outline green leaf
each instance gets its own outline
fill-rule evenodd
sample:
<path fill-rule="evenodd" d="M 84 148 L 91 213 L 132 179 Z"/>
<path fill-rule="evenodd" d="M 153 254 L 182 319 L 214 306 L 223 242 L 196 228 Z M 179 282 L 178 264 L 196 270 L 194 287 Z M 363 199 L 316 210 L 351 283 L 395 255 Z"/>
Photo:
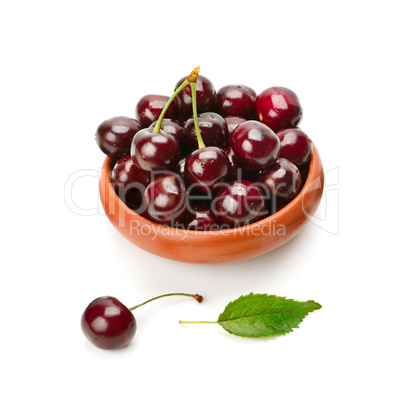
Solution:
<path fill-rule="evenodd" d="M 321 305 L 311 300 L 304 302 L 297 301 L 273 295 L 251 293 L 246 296 L 241 296 L 237 299 L 229 303 L 219 317 L 217 323 L 221 325 L 227 332 L 238 336 L 254 338 L 263 337 L 269 337 L 279 335 L 283 335 L 293 331 L 293 328 L 297 328 L 307 314 L 315 310 L 321 309 Z"/>

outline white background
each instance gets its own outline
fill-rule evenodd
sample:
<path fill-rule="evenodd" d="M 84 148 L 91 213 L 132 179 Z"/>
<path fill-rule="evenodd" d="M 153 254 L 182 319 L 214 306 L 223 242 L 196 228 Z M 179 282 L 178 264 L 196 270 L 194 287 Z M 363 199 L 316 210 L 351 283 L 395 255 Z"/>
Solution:
<path fill-rule="evenodd" d="M 401 167 L 401 26 L 398 1 L 202 1 L 195 3 L 180 1 L 36 1 L 2 1 L 0 8 L 1 73 L 0 77 L 1 193 L 1 358 L 1 401 L 157 401 L 246 400 L 317 401 L 401 401 L 402 394 L 399 382 L 401 375 L 400 227 Z M 108 221 L 98 203 L 97 172 L 104 158 L 94 141 L 95 128 L 105 119 L 118 115 L 133 116 L 136 101 L 146 93 L 171 94 L 178 79 L 188 74 L 198 63 L 217 88 L 230 83 L 246 83 L 258 92 L 277 84 L 296 91 L 305 109 L 301 126 L 316 143 L 327 173 L 327 187 L 314 224 L 310 223 L 300 235 L 277 251 L 247 262 L 218 266 L 199 266 L 165 260 L 142 251 L 121 237 Z M 229 301 L 252 291 L 275 294 L 301 300 L 316 299 L 324 308 L 308 316 L 295 332 L 278 338 L 251 340 L 231 336 L 218 326 L 180 326 L 177 320 L 215 320 Z M 164 292 L 198 292 L 206 296 L 203 305 L 182 297 L 159 300 L 136 311 L 138 330 L 133 342 L 123 350 L 105 352 L 92 346 L 80 331 L 80 315 L 89 302 L 101 295 L 114 295 L 129 307 Z M 71 175 L 85 169 L 90 176 L 77 181 L 69 195 L 80 209 L 96 209 L 89 217 L 75 213 L 65 204 L 65 184 Z"/>

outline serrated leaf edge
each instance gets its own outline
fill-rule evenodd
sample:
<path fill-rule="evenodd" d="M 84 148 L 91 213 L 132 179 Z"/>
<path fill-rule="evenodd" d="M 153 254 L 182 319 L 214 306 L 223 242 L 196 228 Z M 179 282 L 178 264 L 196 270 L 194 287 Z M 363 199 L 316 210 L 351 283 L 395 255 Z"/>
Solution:
<path fill-rule="evenodd" d="M 238 336 L 244 338 L 268 338 L 278 336 L 284 336 L 290 333 L 295 329 L 300 328 L 299 325 L 303 322 L 305 317 L 311 313 L 322 308 L 323 306 L 313 300 L 308 300 L 304 302 L 300 302 L 299 300 L 291 299 L 282 296 L 272 295 L 265 293 L 256 293 L 256 295 L 252 292 L 247 295 L 243 295 L 232 301 L 227 304 L 223 312 L 219 316 L 217 322 L 225 331 L 233 335 Z M 282 299 L 296 302 L 303 303 L 311 302 L 317 305 L 317 308 L 315 308 L 311 311 L 307 312 L 298 325 L 285 332 L 281 334 L 263 335 L 243 335 L 237 334 L 225 328 L 220 324 L 223 322 L 228 322 L 237 320 L 241 318 L 232 319 L 220 320 L 220 318 L 229 306 L 243 298 L 251 297 L 254 296 L 270 296 Z M 263 314 L 254 314 L 253 317 L 257 317 Z M 249 317 L 245 316 L 241 319 Z"/>

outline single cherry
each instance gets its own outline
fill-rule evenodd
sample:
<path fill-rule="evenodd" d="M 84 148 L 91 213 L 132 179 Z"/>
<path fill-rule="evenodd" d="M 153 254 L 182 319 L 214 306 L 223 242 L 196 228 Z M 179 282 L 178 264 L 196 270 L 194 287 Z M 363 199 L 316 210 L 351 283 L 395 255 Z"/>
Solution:
<path fill-rule="evenodd" d="M 168 173 L 157 177 L 150 182 L 144 193 L 144 205 L 146 209 L 146 215 L 152 220 L 161 224 L 168 224 L 181 223 L 187 216 L 189 212 L 188 209 L 189 202 L 188 193 L 178 175 L 173 173 Z"/>
<path fill-rule="evenodd" d="M 293 163 L 300 168 L 306 165 L 310 161 L 312 154 L 313 147 L 310 139 L 301 129 L 297 128 L 291 128 L 287 129 L 280 130 L 277 134 L 281 144 L 280 153 L 280 157 L 287 159 Z"/>
<path fill-rule="evenodd" d="M 201 135 L 205 145 L 208 146 L 215 146 L 223 149 L 230 145 L 230 140 L 228 128 L 226 121 L 221 116 L 216 113 L 210 112 L 202 113 L 198 116 L 198 122 Z M 184 142 L 187 150 L 191 152 L 198 148 L 198 144 L 194 119 L 193 117 L 187 120 L 184 127 Z"/>
<path fill-rule="evenodd" d="M 161 130 L 166 133 L 171 135 L 176 138 L 180 145 L 183 143 L 184 137 L 184 124 L 181 122 L 177 120 L 170 119 L 164 118 L 162 121 L 161 126 Z M 156 126 L 157 122 L 156 121 L 150 125 L 150 128 L 154 128 Z"/>
<path fill-rule="evenodd" d="M 267 194 L 273 203 L 285 201 L 289 201 L 295 197 L 300 190 L 302 181 L 300 173 L 296 165 L 284 158 L 280 158 L 264 172 L 260 176 L 259 181 L 266 190 Z"/>
<path fill-rule="evenodd" d="M 231 227 L 236 227 L 245 225 L 261 219 L 266 213 L 265 195 L 262 189 L 256 184 L 250 181 L 242 180 L 232 182 L 220 189 L 216 195 L 212 203 L 211 208 L 215 216 L 220 223 L 228 225 Z"/>
<path fill-rule="evenodd" d="M 191 213 L 185 221 L 184 225 L 186 229 L 193 230 L 219 230 L 220 226 L 218 222 L 209 205 L 205 204 L 200 204 L 191 206 Z"/>
<path fill-rule="evenodd" d="M 246 121 L 247 119 L 243 117 L 239 116 L 225 116 L 224 118 L 227 124 L 229 133 L 229 136 L 231 136 L 233 132 L 237 127 L 240 124 Z"/>
<path fill-rule="evenodd" d="M 106 120 L 100 124 L 96 131 L 95 138 L 98 145 L 105 154 L 114 159 L 119 158 L 130 153 L 130 148 L 133 137 L 141 128 L 140 123 L 135 119 L 123 116 L 119 116 Z"/>
<path fill-rule="evenodd" d="M 131 146 L 131 157 L 135 165 L 142 170 L 148 172 L 166 170 L 173 170 L 179 162 L 181 154 L 180 146 L 177 140 L 173 136 L 162 131 L 157 133 L 151 128 L 145 128 L 138 132 L 133 139 Z"/>
<path fill-rule="evenodd" d="M 223 150 L 217 147 L 206 147 L 193 151 L 186 159 L 184 173 L 185 182 L 189 185 L 191 189 L 195 189 L 201 192 L 209 194 L 214 192 L 220 188 L 222 184 L 226 182 L 229 177 L 230 171 L 230 162 L 227 156 Z"/>
<path fill-rule="evenodd" d="M 300 121 L 302 117 L 302 108 L 299 99 L 295 93 L 289 89 L 282 87 L 273 87 L 265 90 L 256 97 L 255 104 L 255 112 L 258 119 L 276 132 L 281 129 L 295 127 Z"/>
<path fill-rule="evenodd" d="M 231 137 L 231 146 L 240 163 L 246 168 L 252 171 L 258 172 L 266 169 L 275 162 L 278 157 L 280 149 L 280 141 L 276 134 L 268 127 L 262 123 L 255 121 L 246 121 L 238 126 L 233 133 Z"/>
<path fill-rule="evenodd" d="M 209 79 L 199 74 L 196 81 L 196 98 L 198 113 L 211 112 L 215 110 L 216 104 L 216 92 L 212 83 Z M 184 121 L 193 115 L 192 102 L 192 92 L 190 87 L 188 86 L 179 93 L 174 102 L 176 109 L 180 115 L 178 120 Z M 185 78 L 184 76 L 176 85 L 175 90 L 184 82 Z"/>
<path fill-rule="evenodd" d="M 135 115 L 138 121 L 141 123 L 142 127 L 149 127 L 153 122 L 157 121 L 165 105 L 169 99 L 169 96 L 157 95 L 144 95 L 138 102 L 135 109 Z M 177 117 L 177 113 L 174 104 L 171 104 L 168 108 L 164 117 L 174 119 Z"/>
<path fill-rule="evenodd" d="M 235 115 L 250 119 L 254 118 L 254 105 L 257 94 L 252 88 L 244 85 L 228 85 L 221 88 L 217 93 L 217 109 L 219 114 L 223 116 Z"/>
<path fill-rule="evenodd" d="M 139 206 L 142 202 L 143 194 L 150 181 L 149 176 L 141 170 L 134 164 L 130 155 L 127 155 L 117 161 L 111 173 L 111 177 L 114 189 L 122 201 L 128 204 L 132 204 L 134 206 Z"/>
<path fill-rule="evenodd" d="M 108 296 L 100 297 L 91 302 L 84 311 L 81 318 L 81 329 L 88 340 L 97 347 L 103 349 L 115 349 L 124 347 L 132 340 L 136 332 L 137 326 L 136 321 L 132 312 L 135 309 L 160 298 L 171 296 L 185 296 L 193 298 L 200 303 L 204 300 L 200 294 L 176 293 L 170 293 L 155 297 L 133 307 L 128 308 L 114 297 Z"/>
<path fill-rule="evenodd" d="M 106 296 L 95 299 L 90 303 L 83 313 L 81 320 L 81 328 L 88 340 L 96 346 L 102 349 L 114 349 L 124 347 L 131 341 L 135 334 L 137 326 L 135 318 L 129 309 L 114 297 Z"/>

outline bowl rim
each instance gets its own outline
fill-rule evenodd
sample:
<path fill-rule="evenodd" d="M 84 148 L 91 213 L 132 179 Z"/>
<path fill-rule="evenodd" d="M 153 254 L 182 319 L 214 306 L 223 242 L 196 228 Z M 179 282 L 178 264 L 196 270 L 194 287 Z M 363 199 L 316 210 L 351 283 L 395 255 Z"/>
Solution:
<path fill-rule="evenodd" d="M 296 197 L 278 211 L 273 214 L 250 224 L 233 228 L 221 229 L 217 231 L 209 231 L 185 229 L 177 227 L 173 228 L 179 237 L 185 233 L 187 238 L 190 237 L 196 238 L 198 236 L 216 238 L 217 234 L 234 235 L 243 233 L 248 228 L 255 228 L 266 225 L 275 221 L 280 221 L 284 215 L 288 215 L 288 211 L 292 209 L 297 203 L 303 203 L 303 199 L 304 193 L 309 184 L 317 177 L 320 169 L 322 170 L 321 160 L 317 149 L 312 142 L 313 149 L 308 169 L 309 169 L 307 176 L 303 185 Z M 112 184 L 110 175 L 111 169 L 112 158 L 106 156 L 103 163 L 101 175 L 104 175 L 105 185 L 105 195 L 108 194 L 109 201 L 117 202 L 119 211 L 121 207 L 125 215 L 131 216 L 139 221 L 143 224 L 151 225 L 157 227 L 166 226 L 150 220 L 137 213 L 127 206 L 120 198 L 115 191 Z M 107 215 L 109 214 L 106 210 Z"/>

